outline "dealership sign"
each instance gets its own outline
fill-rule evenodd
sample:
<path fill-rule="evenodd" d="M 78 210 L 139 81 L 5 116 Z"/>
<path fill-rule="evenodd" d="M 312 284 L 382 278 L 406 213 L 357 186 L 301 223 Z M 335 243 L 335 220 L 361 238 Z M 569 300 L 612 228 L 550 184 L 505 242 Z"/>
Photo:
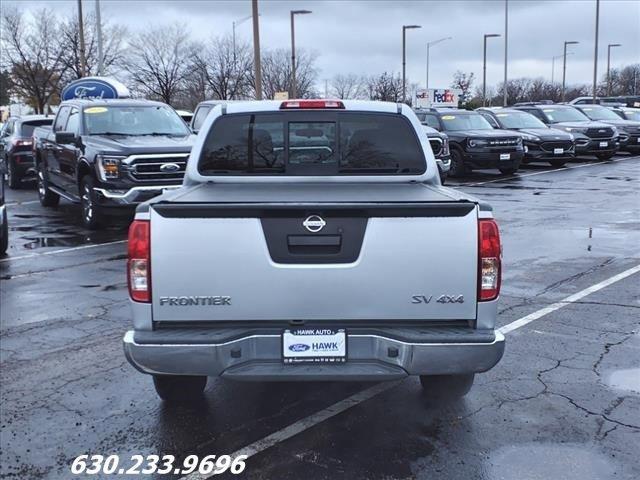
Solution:
<path fill-rule="evenodd" d="M 63 90 L 61 96 L 62 100 L 81 99 L 107 99 L 126 98 L 130 97 L 127 87 L 120 82 L 114 79 L 106 77 L 85 77 L 74 81 L 67 85 Z"/>
<path fill-rule="evenodd" d="M 456 107 L 463 92 L 459 89 L 419 89 L 416 93 L 416 101 L 415 103 L 416 107 L 436 107 L 443 106 Z"/>

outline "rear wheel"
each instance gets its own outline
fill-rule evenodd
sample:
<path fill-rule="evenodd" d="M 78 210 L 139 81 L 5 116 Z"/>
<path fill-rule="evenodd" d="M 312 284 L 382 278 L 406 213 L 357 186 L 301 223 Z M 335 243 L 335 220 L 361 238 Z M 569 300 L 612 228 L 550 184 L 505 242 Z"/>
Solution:
<path fill-rule="evenodd" d="M 41 161 L 37 166 L 37 187 L 39 199 L 42 206 L 49 207 L 54 207 L 59 204 L 60 198 L 58 194 L 49 190 L 49 186 L 47 177 Z"/>
<path fill-rule="evenodd" d="M 21 177 L 16 170 L 15 163 L 9 158 L 6 159 L 7 171 L 7 182 L 8 186 L 12 189 L 19 189 L 21 185 Z"/>
<path fill-rule="evenodd" d="M 82 214 L 82 222 L 85 227 L 89 229 L 98 229 L 103 223 L 104 218 L 97 204 L 94 189 L 93 190 L 94 184 L 93 178 L 89 175 L 85 175 L 81 180 L 80 185 L 80 199 Z"/>
<path fill-rule="evenodd" d="M 607 153 L 605 154 L 597 154 L 596 156 L 599 160 L 603 161 L 607 161 L 611 159 L 614 155 L 614 153 Z"/>
<path fill-rule="evenodd" d="M 154 375 L 153 378 L 155 388 L 158 395 L 162 400 L 172 403 L 188 403 L 201 398 L 207 383 L 207 376 L 184 376 L 162 375 Z"/>
<path fill-rule="evenodd" d="M 464 397 L 470 390 L 474 381 L 475 374 L 464 374 L 460 375 L 424 375 L 420 376 L 420 381 L 425 392 L 430 398 L 437 399 L 454 399 Z"/>
<path fill-rule="evenodd" d="M 563 167 L 567 162 L 567 160 L 565 159 L 559 159 L 555 160 L 550 160 L 549 163 L 554 167 Z"/>
<path fill-rule="evenodd" d="M 5 255 L 8 248 L 8 228 L 6 208 L 2 212 L 2 230 L 0 240 L 0 255 Z"/>
<path fill-rule="evenodd" d="M 461 152 L 456 149 L 451 149 L 451 165 L 449 173 L 452 177 L 459 177 L 463 176 L 466 172 L 466 168 L 464 164 L 463 156 L 462 156 Z"/>

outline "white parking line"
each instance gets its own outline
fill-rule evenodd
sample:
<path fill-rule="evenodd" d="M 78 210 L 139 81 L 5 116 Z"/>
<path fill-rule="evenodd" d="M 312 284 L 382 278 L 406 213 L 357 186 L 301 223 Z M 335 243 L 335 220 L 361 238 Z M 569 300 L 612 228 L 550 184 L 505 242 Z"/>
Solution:
<path fill-rule="evenodd" d="M 551 169 L 542 171 L 508 176 L 509 177 L 503 177 L 481 182 L 477 182 L 458 184 L 454 184 L 446 185 L 453 188 L 458 187 L 470 187 L 515 179 L 538 175 L 571 170 L 586 167 L 623 161 L 640 158 L 640 157 L 636 156 L 621 158 L 609 161 L 604 161 L 564 167 Z"/>
<path fill-rule="evenodd" d="M 380 383 L 359 392 L 324 409 L 312 414 L 285 427 L 232 453 L 231 459 L 244 454 L 249 458 L 318 424 L 386 391 L 398 385 L 401 381 Z M 631 268 L 578 292 L 562 300 L 519 319 L 502 327 L 498 331 L 504 334 L 514 331 L 561 308 L 628 277 L 640 271 L 640 265 Z M 214 474 L 202 474 L 194 472 L 178 480 L 205 480 L 214 476 Z"/>
<path fill-rule="evenodd" d="M 0 263 L 37 257 L 65 253 L 73 251 L 81 250 L 123 243 L 127 242 L 127 240 L 122 240 L 118 241 L 115 241 L 96 244 L 92 244 L 51 251 L 36 253 L 25 255 L 0 259 Z"/>
<path fill-rule="evenodd" d="M 30 201 L 18 201 L 6 203 L 7 206 L 24 205 L 39 203 L 39 200 L 32 200 Z"/>

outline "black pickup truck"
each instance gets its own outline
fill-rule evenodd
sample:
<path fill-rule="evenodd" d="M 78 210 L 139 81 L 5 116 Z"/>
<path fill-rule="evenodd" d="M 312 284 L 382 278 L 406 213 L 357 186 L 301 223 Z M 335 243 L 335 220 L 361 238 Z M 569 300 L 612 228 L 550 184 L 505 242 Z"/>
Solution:
<path fill-rule="evenodd" d="M 506 130 L 495 129 L 479 113 L 471 111 L 454 109 L 427 109 L 415 112 L 421 122 L 439 131 L 445 132 L 449 139 L 449 145 L 451 156 L 451 163 L 450 176 L 458 177 L 473 169 L 498 168 L 502 174 L 511 174 L 517 171 L 524 155 L 523 140 L 521 134 Z"/>
<path fill-rule="evenodd" d="M 167 190 L 181 185 L 188 157 L 195 138 L 175 110 L 163 103 L 144 100 L 119 99 L 105 100 L 76 100 L 62 102 L 51 128 L 41 127 L 34 130 L 34 154 L 36 165 L 39 198 L 42 206 L 56 206 L 61 196 L 82 206 L 82 221 L 85 227 L 94 229 L 106 224 L 111 215 L 133 214 L 135 206 Z"/>

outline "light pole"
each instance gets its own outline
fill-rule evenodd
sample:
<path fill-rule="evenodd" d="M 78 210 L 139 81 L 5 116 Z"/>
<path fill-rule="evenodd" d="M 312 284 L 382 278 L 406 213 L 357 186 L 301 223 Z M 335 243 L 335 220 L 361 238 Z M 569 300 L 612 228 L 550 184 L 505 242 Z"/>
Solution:
<path fill-rule="evenodd" d="M 486 69 L 487 47 L 487 39 L 490 38 L 500 37 L 500 34 L 484 34 L 483 51 L 483 75 L 482 92 L 483 106 L 487 105 L 486 104 Z"/>
<path fill-rule="evenodd" d="M 619 47 L 623 45 L 619 44 L 609 44 L 607 50 L 607 96 L 610 96 L 611 85 L 610 68 L 610 62 L 611 48 L 614 47 Z"/>
<path fill-rule="evenodd" d="M 84 20 L 82 10 L 82 0 L 77 0 L 78 11 L 79 33 L 79 49 L 80 61 L 81 77 L 84 77 L 86 74 L 86 54 L 85 49 L 84 26 Z"/>
<path fill-rule="evenodd" d="M 428 90 L 429 86 L 429 65 L 430 51 L 430 47 L 437 44 L 447 40 L 451 40 L 453 38 L 451 37 L 447 37 L 436 40 L 427 43 L 427 47 L 426 68 L 426 90 Z"/>
<path fill-rule="evenodd" d="M 508 0 L 505 0 L 505 30 L 504 34 L 505 36 L 504 41 L 505 39 L 504 48 L 504 69 L 503 92 L 503 106 L 506 107 L 507 105 L 507 71 L 508 49 Z"/>
<path fill-rule="evenodd" d="M 300 14 L 311 14 L 312 12 L 308 10 L 290 10 L 291 34 L 291 56 L 292 62 L 291 69 L 292 67 L 291 84 L 291 98 L 295 99 L 297 95 L 296 76 L 295 51 L 295 34 L 294 19 L 295 15 Z"/>
<path fill-rule="evenodd" d="M 236 26 L 237 26 L 246 21 L 252 18 L 252 15 L 250 15 L 237 20 L 232 22 L 232 32 L 233 50 L 234 64 L 236 60 Z"/>
<path fill-rule="evenodd" d="M 419 25 L 403 25 L 402 28 L 402 102 L 404 103 L 406 99 L 406 29 L 417 29 L 422 27 Z"/>
<path fill-rule="evenodd" d="M 566 65 L 567 49 L 567 45 L 571 45 L 580 43 L 577 41 L 565 41 L 564 43 L 563 60 L 563 69 L 562 84 L 561 99 L 563 103 L 565 100 L 566 72 Z"/>
<path fill-rule="evenodd" d="M 256 100 L 262 100 L 261 68 L 260 48 L 259 33 L 259 23 L 258 0 L 252 0 L 252 12 L 253 34 L 254 56 L 255 86 L 255 94 Z"/>
<path fill-rule="evenodd" d="M 97 72 L 98 76 L 103 75 L 104 66 L 103 64 L 104 60 L 103 53 L 103 41 L 102 30 L 101 17 L 100 0 L 95 0 L 96 23 L 97 35 L 97 42 L 98 68 Z"/>
<path fill-rule="evenodd" d="M 599 10 L 600 0 L 596 0 L 596 8 L 595 31 L 594 62 L 593 83 L 592 96 L 594 105 L 596 102 L 597 76 L 598 47 L 599 33 Z"/>

